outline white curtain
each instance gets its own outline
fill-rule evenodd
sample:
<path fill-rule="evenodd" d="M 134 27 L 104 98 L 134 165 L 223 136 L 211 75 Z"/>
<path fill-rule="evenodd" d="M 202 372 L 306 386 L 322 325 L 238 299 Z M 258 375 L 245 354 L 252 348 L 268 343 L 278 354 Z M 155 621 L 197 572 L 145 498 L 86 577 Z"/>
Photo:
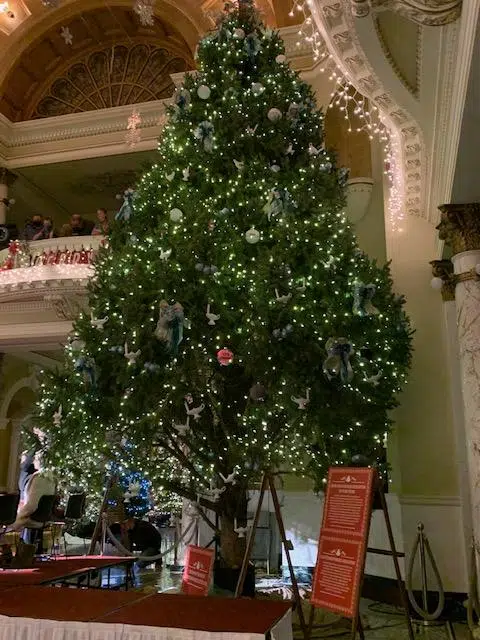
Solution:
<path fill-rule="evenodd" d="M 0 640 L 264 640 L 265 636 L 261 634 L 235 633 L 215 633 L 174 628 L 161 628 L 132 625 L 41 620 L 0 616 Z M 291 614 L 289 612 L 272 630 L 272 636 L 274 640 L 292 640 Z"/>

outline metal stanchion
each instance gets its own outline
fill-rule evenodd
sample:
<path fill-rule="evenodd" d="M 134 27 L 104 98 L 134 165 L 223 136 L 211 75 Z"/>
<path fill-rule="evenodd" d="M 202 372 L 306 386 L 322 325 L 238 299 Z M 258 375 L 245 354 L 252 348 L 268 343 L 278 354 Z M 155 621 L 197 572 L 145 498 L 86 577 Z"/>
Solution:
<path fill-rule="evenodd" d="M 480 605 L 478 591 L 478 578 L 476 558 L 477 549 L 474 538 L 472 539 L 470 565 L 469 588 L 467 604 L 467 621 L 471 639 L 480 637 L 478 622 L 476 623 L 474 619 L 476 615 L 477 621 L 480 620 Z"/>
<path fill-rule="evenodd" d="M 424 524 L 419 522 L 417 535 L 413 546 L 408 565 L 408 569 L 406 577 L 406 585 L 409 601 L 414 611 L 420 616 L 420 620 L 413 619 L 412 621 L 420 629 L 425 629 L 434 626 L 445 626 L 447 637 L 451 640 L 456 640 L 454 629 L 451 621 L 446 619 L 440 620 L 445 604 L 445 598 L 442 581 L 427 537 L 424 532 Z M 428 607 L 428 598 L 427 555 L 429 559 L 436 579 L 438 590 L 438 603 L 434 612 L 430 613 Z M 417 603 L 412 588 L 412 581 L 414 565 L 418 550 L 420 559 L 422 606 Z"/>

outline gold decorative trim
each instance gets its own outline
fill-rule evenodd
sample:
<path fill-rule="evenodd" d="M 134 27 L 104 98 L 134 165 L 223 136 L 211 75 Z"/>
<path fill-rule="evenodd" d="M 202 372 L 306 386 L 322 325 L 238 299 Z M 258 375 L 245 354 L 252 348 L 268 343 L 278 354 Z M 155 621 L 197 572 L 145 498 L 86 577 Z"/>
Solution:
<path fill-rule="evenodd" d="M 451 247 L 453 255 L 467 251 L 476 250 L 480 250 L 480 202 L 475 203 L 455 204 L 445 204 L 438 207 L 441 213 L 441 218 L 440 223 L 435 227 L 439 232 L 439 239 L 445 241 L 447 245 Z"/>
<path fill-rule="evenodd" d="M 442 281 L 441 294 L 444 302 L 455 300 L 455 291 L 457 279 L 453 271 L 453 265 L 451 261 L 447 259 L 435 260 L 429 262 L 432 267 L 432 274 L 434 278 L 440 278 Z"/>
<path fill-rule="evenodd" d="M 458 274 L 454 274 L 453 269 L 453 265 L 451 261 L 447 259 L 430 261 L 432 268 L 432 273 L 434 278 L 440 278 L 442 281 L 441 294 L 444 302 L 455 300 L 455 290 L 458 283 L 466 282 L 471 280 L 476 281 L 480 281 L 480 274 L 477 272 L 475 267 L 465 272 Z"/>

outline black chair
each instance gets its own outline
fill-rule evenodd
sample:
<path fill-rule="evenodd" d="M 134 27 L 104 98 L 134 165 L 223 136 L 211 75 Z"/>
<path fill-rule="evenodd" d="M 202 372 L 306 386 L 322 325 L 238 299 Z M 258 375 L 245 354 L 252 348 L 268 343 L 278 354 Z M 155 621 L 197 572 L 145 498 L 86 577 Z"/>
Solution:
<path fill-rule="evenodd" d="M 39 527 L 26 527 L 28 542 L 37 544 L 38 553 L 42 553 L 43 549 L 43 534 L 46 524 L 52 520 L 53 516 L 53 510 L 56 499 L 56 495 L 42 495 L 39 501 L 36 511 L 29 516 L 29 520 L 38 523 Z"/>
<path fill-rule="evenodd" d="M 18 493 L 13 494 L 0 494 L 0 537 L 3 536 L 9 526 L 15 522 L 20 497 Z"/>
<path fill-rule="evenodd" d="M 72 525 L 81 520 L 85 516 L 86 496 L 85 492 L 75 493 L 69 495 L 65 512 L 64 519 L 54 524 L 63 524 L 63 530 L 62 532 L 63 536 L 65 551 L 65 556 L 67 556 L 67 546 L 65 534 L 67 525 Z M 84 541 L 84 551 L 86 552 L 85 539 Z"/>

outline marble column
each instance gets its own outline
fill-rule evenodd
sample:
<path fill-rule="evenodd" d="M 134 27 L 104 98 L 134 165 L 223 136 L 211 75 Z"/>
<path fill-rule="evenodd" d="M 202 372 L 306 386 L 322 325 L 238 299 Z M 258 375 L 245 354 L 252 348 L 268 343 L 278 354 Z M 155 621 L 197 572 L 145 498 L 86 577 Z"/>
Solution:
<path fill-rule="evenodd" d="M 448 259 L 431 261 L 433 278 L 438 278 L 442 281 L 441 291 L 443 306 L 444 331 L 447 353 L 453 420 L 455 435 L 456 458 L 458 473 L 459 490 L 461 501 L 461 522 L 463 534 L 463 547 L 458 549 L 457 562 L 462 564 L 465 569 L 465 575 L 469 575 L 469 568 L 470 556 L 468 552 L 471 544 L 473 529 L 469 475 L 467 459 L 467 453 L 462 382 L 460 367 L 459 348 L 455 300 L 456 279 L 452 261 Z"/>
<path fill-rule="evenodd" d="M 455 297 L 458 343 L 458 353 L 462 390 L 469 487 L 472 510 L 473 532 L 476 541 L 480 544 L 480 278 L 477 272 L 477 265 L 480 272 L 480 202 L 466 204 L 448 204 L 440 206 L 441 220 L 437 227 L 440 239 L 445 241 L 452 251 L 453 275 L 448 278 L 449 285 L 455 284 Z"/>

